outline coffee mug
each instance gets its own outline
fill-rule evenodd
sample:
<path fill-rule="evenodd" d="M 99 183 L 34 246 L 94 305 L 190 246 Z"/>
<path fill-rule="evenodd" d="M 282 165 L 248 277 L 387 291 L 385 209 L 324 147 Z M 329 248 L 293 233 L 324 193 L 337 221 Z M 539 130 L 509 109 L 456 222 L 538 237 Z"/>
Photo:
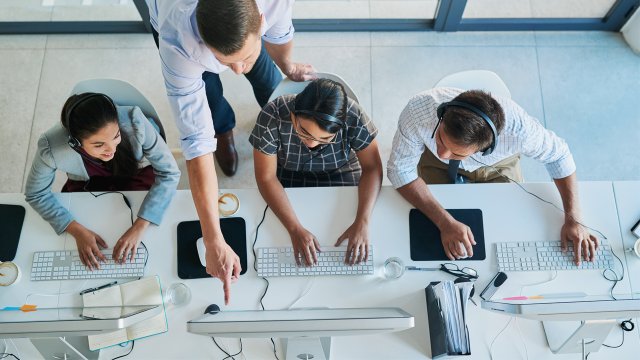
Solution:
<path fill-rule="evenodd" d="M 218 206 L 220 215 L 225 217 L 233 215 L 239 210 L 240 201 L 236 195 L 232 193 L 224 193 L 219 196 L 218 201 Z"/>
<path fill-rule="evenodd" d="M 15 263 L 7 261 L 8 262 L 0 262 L 0 286 L 9 286 L 16 283 L 20 280 L 21 274 L 19 267 Z"/>
<path fill-rule="evenodd" d="M 635 242 L 633 247 L 625 249 L 625 252 L 634 252 L 637 257 L 640 257 L 640 239 L 637 239 Z"/>

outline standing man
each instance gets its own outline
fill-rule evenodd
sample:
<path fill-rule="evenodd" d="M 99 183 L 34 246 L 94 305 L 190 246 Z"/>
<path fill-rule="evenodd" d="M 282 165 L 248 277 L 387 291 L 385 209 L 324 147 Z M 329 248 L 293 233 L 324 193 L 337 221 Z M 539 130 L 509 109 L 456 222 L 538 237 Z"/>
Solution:
<path fill-rule="evenodd" d="M 519 163 L 520 153 L 542 162 L 558 188 L 565 210 L 565 221 L 561 230 L 562 249 L 566 250 L 568 241 L 573 242 L 575 262 L 579 266 L 582 256 L 586 260 L 593 261 L 598 244 L 597 239 L 582 226 L 577 192 L 576 165 L 565 141 L 544 127 L 510 99 L 494 98 L 488 93 L 476 90 L 468 91 L 451 88 L 435 88 L 413 96 L 401 114 L 387 167 L 390 181 L 403 197 L 432 220 L 440 230 L 442 243 L 446 255 L 452 260 L 473 255 L 474 238 L 469 227 L 455 220 L 436 200 L 428 189 L 427 184 L 473 182 L 494 182 L 523 181 Z"/>
<path fill-rule="evenodd" d="M 230 284 L 238 279 L 241 269 L 239 258 L 226 243 L 220 229 L 217 203 L 218 187 L 212 152 L 225 175 L 231 176 L 236 172 L 238 157 L 235 149 L 232 130 L 235 125 L 235 115 L 224 96 L 219 74 L 229 68 L 237 74 L 244 74 L 251 84 L 258 103 L 262 106 L 266 104 L 270 95 L 282 78 L 274 63 L 292 80 L 303 81 L 315 77 L 312 65 L 291 62 L 293 29 L 291 17 L 293 1 L 245 0 L 146 0 L 157 46 L 159 50 L 168 98 L 179 130 L 182 150 L 186 161 L 192 194 L 201 225 L 206 252 L 207 273 L 223 281 L 225 304 L 230 300 Z"/>

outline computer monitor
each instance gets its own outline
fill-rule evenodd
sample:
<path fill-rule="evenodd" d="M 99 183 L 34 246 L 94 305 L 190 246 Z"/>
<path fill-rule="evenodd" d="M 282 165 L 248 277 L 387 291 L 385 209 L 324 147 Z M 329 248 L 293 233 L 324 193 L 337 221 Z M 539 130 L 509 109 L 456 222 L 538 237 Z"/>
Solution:
<path fill-rule="evenodd" d="M 0 310 L 0 339 L 17 338 L 29 338 L 36 348 L 46 359 L 60 357 L 66 359 L 98 359 L 99 351 L 91 352 L 88 347 L 87 336 L 122 329 L 160 314 L 164 310 L 162 305 L 152 305 L 148 306 L 100 307 L 70 308 L 49 308 L 26 312 L 13 310 Z"/>
<path fill-rule="evenodd" d="M 331 336 L 338 336 L 372 334 L 405 330 L 414 327 L 414 317 L 408 313 L 398 308 L 348 308 L 334 309 L 322 308 L 320 309 L 305 309 L 250 311 L 223 311 L 213 314 L 208 314 L 187 322 L 187 330 L 192 333 L 216 337 L 240 338 L 255 337 L 264 338 L 277 337 L 284 338 L 286 359 L 298 359 L 330 360 L 330 352 Z"/>
<path fill-rule="evenodd" d="M 630 296 L 617 296 L 617 300 L 604 296 L 588 296 L 577 298 L 562 298 L 506 301 L 502 300 L 482 300 L 481 308 L 518 317 L 542 321 L 549 347 L 553 353 L 583 353 L 584 358 L 588 353 L 597 351 L 605 340 L 610 332 L 617 324 L 617 319 L 635 318 L 640 316 L 640 299 L 635 299 Z"/>

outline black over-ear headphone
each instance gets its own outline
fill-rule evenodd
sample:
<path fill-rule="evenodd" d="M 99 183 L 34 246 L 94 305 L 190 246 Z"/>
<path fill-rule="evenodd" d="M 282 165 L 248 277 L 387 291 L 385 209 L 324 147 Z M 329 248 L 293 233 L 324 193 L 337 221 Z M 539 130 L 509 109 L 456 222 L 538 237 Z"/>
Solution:
<path fill-rule="evenodd" d="M 488 124 L 491 130 L 493 135 L 491 144 L 487 148 L 483 150 L 482 155 L 485 156 L 491 154 L 494 150 L 497 144 L 498 134 L 495 126 L 493 122 L 489 116 L 475 106 L 465 102 L 459 101 L 452 101 L 443 103 L 438 106 L 437 111 L 438 122 L 432 134 L 432 138 L 434 137 L 437 129 L 441 122 L 448 107 L 460 107 L 466 109 L 479 116 Z"/>
<path fill-rule="evenodd" d="M 71 135 L 70 126 L 70 119 L 71 115 L 77 106 L 90 98 L 102 96 L 108 101 L 113 108 L 115 108 L 115 105 L 111 99 L 107 96 L 103 94 L 99 93 L 84 93 L 78 95 L 75 101 L 69 106 L 64 118 L 65 122 L 65 127 L 69 133 L 68 140 L 68 144 L 73 150 L 81 146 L 81 142 L 76 138 Z"/>

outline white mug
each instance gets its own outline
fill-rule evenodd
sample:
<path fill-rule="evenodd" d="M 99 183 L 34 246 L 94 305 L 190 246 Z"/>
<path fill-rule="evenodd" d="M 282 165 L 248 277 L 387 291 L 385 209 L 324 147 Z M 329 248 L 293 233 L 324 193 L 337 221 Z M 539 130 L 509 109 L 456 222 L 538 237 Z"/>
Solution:
<path fill-rule="evenodd" d="M 640 257 L 640 239 L 637 239 L 635 242 L 633 247 L 631 248 L 625 249 L 625 252 L 634 252 L 637 257 Z"/>
<path fill-rule="evenodd" d="M 7 261 L 8 262 L 0 262 L 0 286 L 9 286 L 15 283 L 19 282 L 21 275 L 20 269 L 15 263 Z"/>

